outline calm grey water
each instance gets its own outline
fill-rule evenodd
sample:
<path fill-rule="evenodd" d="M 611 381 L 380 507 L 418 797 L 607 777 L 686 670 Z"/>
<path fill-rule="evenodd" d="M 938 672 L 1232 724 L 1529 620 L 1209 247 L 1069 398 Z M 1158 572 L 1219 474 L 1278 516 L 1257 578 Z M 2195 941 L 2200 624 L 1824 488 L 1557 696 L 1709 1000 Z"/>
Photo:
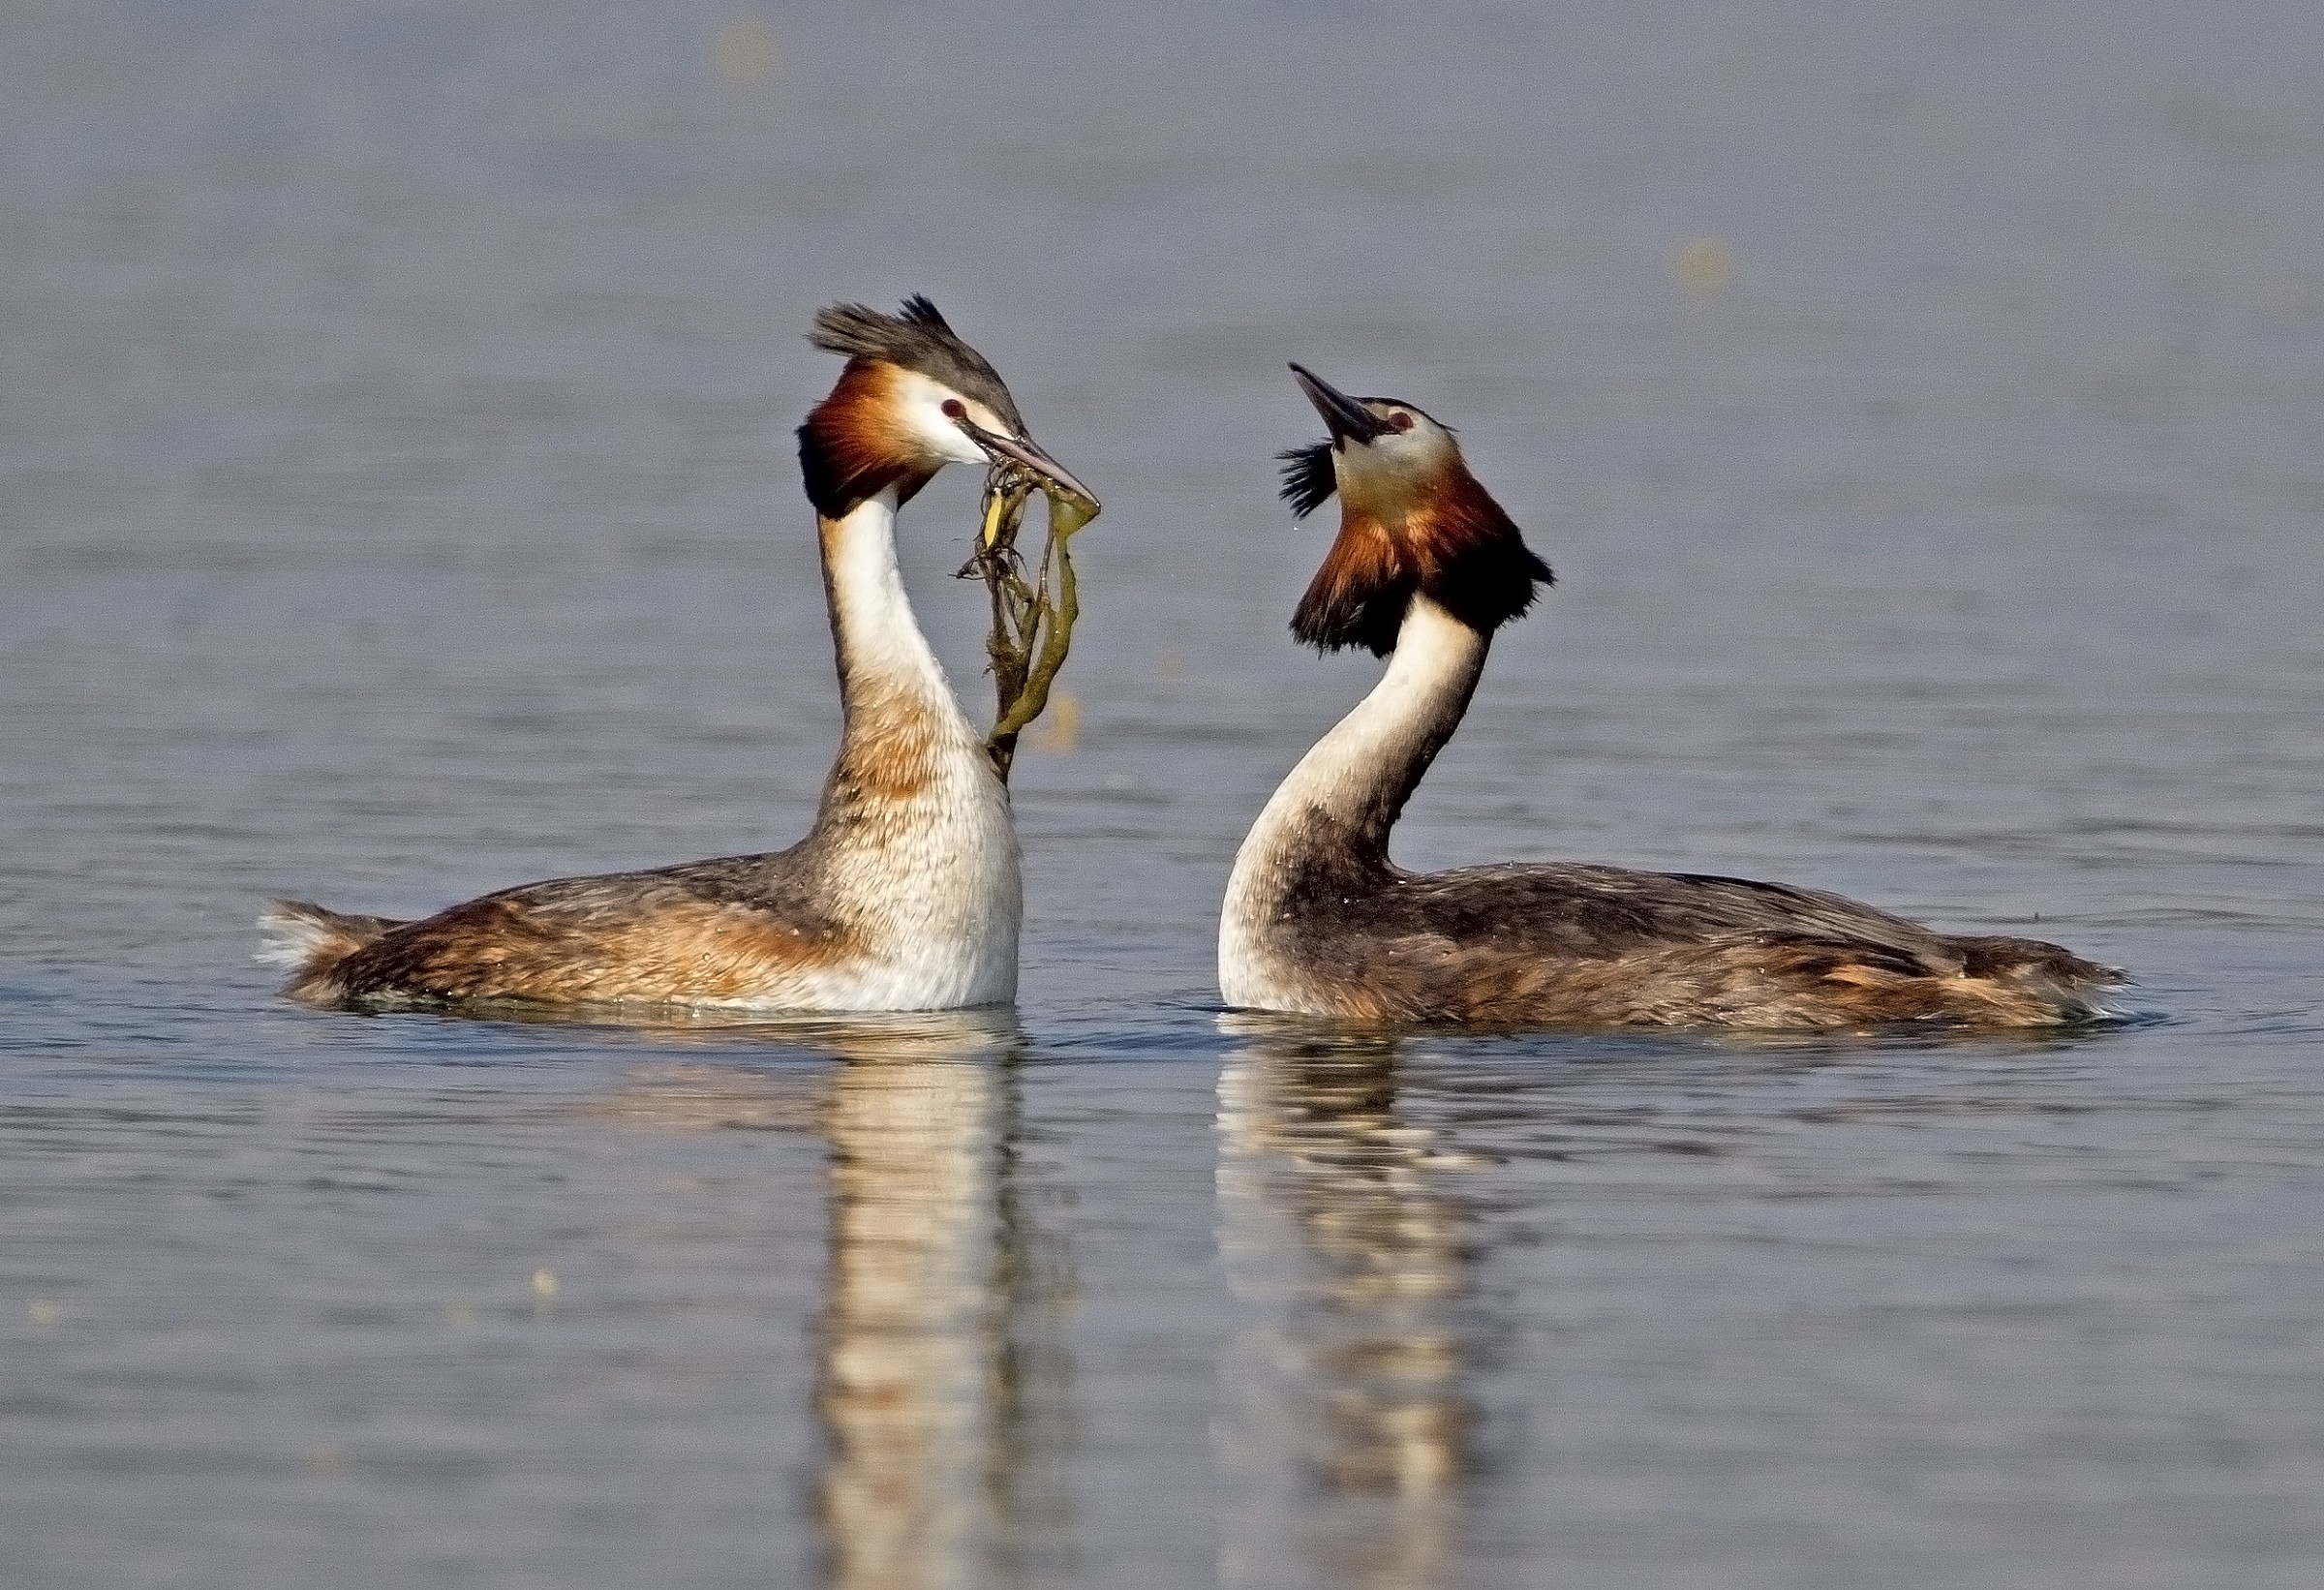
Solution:
<path fill-rule="evenodd" d="M 2308 7 L 1180 6 L 1109 19 L 1067 5 L 640 8 L 18 0 L 0 14 L 0 1573 L 9 1587 L 917 1586 L 2270 1587 L 2324 1580 L 2324 30 Z M 269 892 L 412 914 L 508 882 L 782 845 L 803 831 L 837 728 L 824 624 L 787 432 L 834 372 L 798 335 L 819 303 L 928 290 L 1004 370 L 1042 440 L 1105 495 L 1062 715 L 1018 764 L 1030 909 L 1022 1005 L 976 1018 L 665 1030 L 312 1014 L 275 1000 L 247 925 Z M 1964 929 L 2040 933 L 2137 971 L 2134 1022 L 2054 1041 L 1347 1040 L 1221 1018 L 1209 975 L 1213 912 L 1235 842 L 1276 778 L 1372 678 L 1369 661 L 1300 654 L 1283 625 L 1328 534 L 1275 505 L 1269 454 L 1315 431 L 1281 362 L 1442 414 L 1562 580 L 1497 649 L 1477 709 L 1405 824 L 1408 864 L 1542 855 L 1747 872 L 1840 888 Z M 979 697 L 976 596 L 956 585 L 974 482 L 949 479 L 910 511 L 906 570 L 958 680 Z"/>

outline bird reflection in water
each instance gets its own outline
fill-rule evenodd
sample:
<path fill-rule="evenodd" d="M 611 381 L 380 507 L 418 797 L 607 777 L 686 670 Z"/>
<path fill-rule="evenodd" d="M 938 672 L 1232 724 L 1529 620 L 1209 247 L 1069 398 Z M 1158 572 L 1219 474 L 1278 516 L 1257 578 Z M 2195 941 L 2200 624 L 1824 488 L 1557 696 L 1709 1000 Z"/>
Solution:
<path fill-rule="evenodd" d="M 830 1149 L 829 1228 L 816 1397 L 825 1447 L 814 1490 L 827 1590 L 917 1590 L 1072 1581 L 1071 1516 L 1065 1475 L 1076 1434 L 1064 1330 L 1073 1279 L 1059 1238 L 1039 1228 L 1022 1162 L 1021 1033 L 1009 1014 L 965 1011 L 701 1032 L 705 1042 L 780 1042 L 838 1055 L 842 1063 L 812 1078 L 694 1065 L 642 1069 L 592 1113 L 657 1127 L 747 1123 L 819 1134 Z"/>
<path fill-rule="evenodd" d="M 1443 1134 L 1399 1114 L 1394 1038 L 1324 1037 L 1277 1019 L 1230 1015 L 1221 1024 L 1240 1041 L 1218 1084 L 1220 1248 L 1233 1294 L 1259 1316 L 1231 1345 L 1217 1443 L 1229 1511 L 1222 1520 L 1219 1583 L 1228 1587 L 1307 1583 L 1384 1590 L 1428 1590 L 1457 1582 L 1466 1491 L 1479 1466 L 1479 1411 L 1467 1389 L 1482 1348 L 1466 1250 L 1468 1214 L 1447 1184 L 1465 1162 Z"/>
<path fill-rule="evenodd" d="M 1023 1582 L 1062 1567 L 1070 1519 L 1063 1472 L 1073 1434 L 1062 1324 L 1072 1283 L 1057 1238 L 1037 1230 L 1020 1174 L 1021 1116 L 1014 1024 L 971 1013 L 883 1028 L 883 1042 L 852 1045 L 834 1082 L 824 1124 L 833 1152 L 830 1260 L 819 1402 L 829 1449 L 819 1495 L 832 1590 L 916 1590 Z"/>

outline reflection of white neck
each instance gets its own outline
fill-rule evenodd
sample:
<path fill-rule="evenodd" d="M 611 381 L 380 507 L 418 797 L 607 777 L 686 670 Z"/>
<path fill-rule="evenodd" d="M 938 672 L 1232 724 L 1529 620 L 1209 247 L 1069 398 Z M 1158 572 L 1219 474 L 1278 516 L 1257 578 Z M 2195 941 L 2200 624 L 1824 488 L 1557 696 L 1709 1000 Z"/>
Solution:
<path fill-rule="evenodd" d="M 831 1443 L 820 1488 L 832 1590 L 942 1590 L 973 1584 L 987 1524 L 985 1487 L 996 1457 L 991 1390 L 1001 1383 L 989 1337 L 995 1269 L 998 1072 L 988 1063 L 884 1055 L 875 1048 L 838 1073 L 828 1121 L 833 1159 L 831 1251 L 819 1402 Z"/>
<path fill-rule="evenodd" d="M 862 710 L 890 711 L 908 703 L 935 709 L 948 725 L 968 736 L 973 733 L 939 663 L 918 625 L 901 579 L 894 535 L 898 507 L 897 491 L 891 486 L 856 505 L 841 519 L 823 522 L 823 555 L 827 591 L 848 730 L 857 733 Z"/>
<path fill-rule="evenodd" d="M 1451 1141 L 1403 1116 L 1395 1103 L 1392 1049 L 1277 1053 L 1264 1041 L 1231 1055 L 1218 1081 L 1216 1190 L 1223 1277 L 1245 1316 L 1220 1360 L 1219 1470 L 1228 1503 L 1220 1510 L 1218 1583 L 1231 1589 L 1292 1583 L 1356 1584 L 1382 1590 L 1430 1590 L 1457 1580 L 1473 1405 L 1467 1246 L 1460 1208 L 1440 1185 Z"/>

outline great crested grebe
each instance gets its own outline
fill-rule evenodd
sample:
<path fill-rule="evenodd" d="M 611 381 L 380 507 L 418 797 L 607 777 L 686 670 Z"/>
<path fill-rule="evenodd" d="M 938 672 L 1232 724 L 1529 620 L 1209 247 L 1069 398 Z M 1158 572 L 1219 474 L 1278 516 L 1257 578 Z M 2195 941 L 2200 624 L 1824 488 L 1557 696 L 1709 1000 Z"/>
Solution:
<path fill-rule="evenodd" d="M 809 836 L 789 849 L 631 872 L 553 880 L 499 891 L 411 923 L 342 914 L 303 902 L 277 902 L 260 924 L 273 941 L 261 957 L 294 968 L 288 994 L 317 1005 L 607 1002 L 819 1011 L 933 1009 L 1004 1002 L 1015 996 L 1022 906 L 1020 857 L 1006 788 L 917 625 L 900 577 L 893 532 L 898 509 L 948 464 L 1008 460 L 1089 495 L 1033 442 L 1003 382 L 922 296 L 892 317 L 853 304 L 819 313 L 810 340 L 848 361 L 836 385 L 798 430 L 805 491 L 815 510 L 843 711 L 841 742 Z"/>
<path fill-rule="evenodd" d="M 1329 441 L 1285 453 L 1285 497 L 1300 516 L 1339 494 L 1342 527 L 1292 621 L 1295 635 L 1326 652 L 1359 644 L 1391 658 L 1379 685 L 1304 756 L 1269 802 L 1238 852 L 1223 908 L 1219 947 L 1220 987 L 1230 1005 L 1390 1024 L 1851 1028 L 1900 1022 L 2032 1027 L 2103 1016 L 2098 994 L 2122 976 L 2049 943 L 2020 938 L 1948 935 L 1827 892 L 1731 878 L 1563 863 L 1501 864 L 1419 875 L 1396 869 L 1387 854 L 1391 826 L 1470 703 L 1495 628 L 1525 612 L 1552 574 L 1469 471 L 1451 432 L 1408 402 L 1347 397 L 1296 364 L 1291 369 L 1330 431 Z"/>

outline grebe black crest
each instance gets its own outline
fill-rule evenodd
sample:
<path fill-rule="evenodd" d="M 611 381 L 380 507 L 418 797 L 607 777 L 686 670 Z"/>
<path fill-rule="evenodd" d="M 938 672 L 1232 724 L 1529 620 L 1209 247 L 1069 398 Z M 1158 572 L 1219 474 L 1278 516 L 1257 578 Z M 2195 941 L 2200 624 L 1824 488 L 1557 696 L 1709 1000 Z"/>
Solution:
<path fill-rule="evenodd" d="M 990 362 L 958 337 L 928 299 L 915 296 L 894 317 L 852 303 L 821 311 L 810 339 L 848 360 L 837 383 L 799 429 L 802 476 L 815 513 L 843 708 L 842 740 L 809 836 L 788 849 L 641 871 L 554 880 L 500 891 L 411 923 L 339 913 L 303 902 L 277 902 L 260 923 L 271 941 L 261 956 L 291 968 L 290 996 L 317 1005 L 630 1004 L 803 1011 L 935 1009 L 1005 1002 L 1014 997 L 1022 909 L 1019 852 L 1006 790 L 915 621 L 899 575 L 893 533 L 898 509 L 948 464 L 1009 461 L 1090 495 L 1031 440 L 1012 397 Z"/>
<path fill-rule="evenodd" d="M 1642 1025 L 1840 1029 L 1920 1023 L 2023 1027 L 2094 1020 L 2122 975 L 2040 940 L 1947 934 L 1827 892 L 1734 878 L 1560 863 L 1492 865 L 1420 875 L 1397 869 L 1387 854 L 1391 826 L 1467 710 L 1496 628 L 1525 612 L 1552 574 L 1471 473 L 1451 431 L 1409 402 L 1348 396 L 1294 364 L 1300 384 L 1330 429 L 1327 441 L 1284 453 L 1284 497 L 1301 517 L 1338 496 L 1342 525 L 1292 623 L 1297 637 L 1325 651 L 1359 645 L 1390 659 L 1379 685 L 1303 758 L 1271 798 L 1238 849 L 1222 914 L 1218 959 L 1222 993 L 1231 1005 L 1375 1023 L 1509 1027 Z"/>

